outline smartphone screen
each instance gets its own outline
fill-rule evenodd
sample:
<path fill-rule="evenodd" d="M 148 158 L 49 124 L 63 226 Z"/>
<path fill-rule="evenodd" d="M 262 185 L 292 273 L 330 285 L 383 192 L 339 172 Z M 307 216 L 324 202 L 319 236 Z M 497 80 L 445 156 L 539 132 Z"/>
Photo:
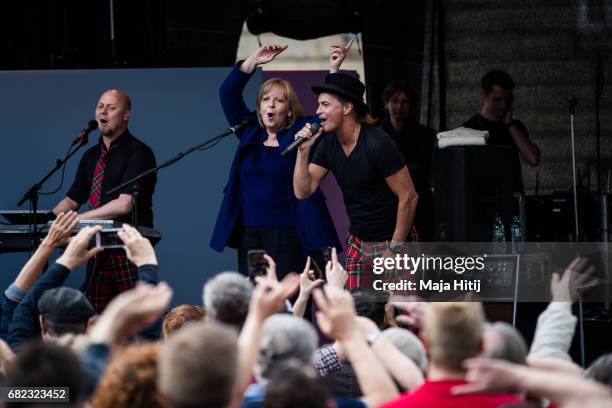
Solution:
<path fill-rule="evenodd" d="M 118 232 L 122 230 L 119 228 L 109 228 L 111 229 L 102 230 L 96 234 L 96 245 L 102 247 L 106 249 L 110 249 L 123 248 L 124 244 L 117 235 L 117 231 Z"/>
<path fill-rule="evenodd" d="M 248 259 L 249 271 L 249 277 L 253 279 L 258 276 L 265 276 L 267 267 L 268 266 L 267 262 L 263 256 L 267 252 L 264 250 L 249 250 L 247 255 Z"/>
<path fill-rule="evenodd" d="M 324 273 L 327 262 L 331 260 L 331 247 L 316 249 L 309 251 L 309 255 L 311 260 L 311 270 L 313 270 L 315 274 L 315 279 L 325 279 L 325 273 Z"/>
<path fill-rule="evenodd" d="M 332 247 L 322 248 L 321 250 L 324 262 L 324 265 L 327 265 L 327 261 L 328 262 L 332 260 Z"/>
<path fill-rule="evenodd" d="M 319 279 L 323 278 L 324 274 L 323 271 L 315 259 L 316 258 L 311 257 L 310 260 L 310 269 L 314 271 L 315 279 Z"/>

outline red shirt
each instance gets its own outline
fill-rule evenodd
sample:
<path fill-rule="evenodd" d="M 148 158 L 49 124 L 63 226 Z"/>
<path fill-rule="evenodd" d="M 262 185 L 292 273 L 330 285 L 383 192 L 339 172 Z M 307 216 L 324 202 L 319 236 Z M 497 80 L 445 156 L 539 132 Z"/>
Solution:
<path fill-rule="evenodd" d="M 491 408 L 498 407 L 503 404 L 522 402 L 521 398 L 508 394 L 489 394 L 479 393 L 459 395 L 451 395 L 450 389 L 457 385 L 466 384 L 467 382 L 463 380 L 444 380 L 440 381 L 426 381 L 418 388 L 409 394 L 404 394 L 397 399 L 384 404 L 381 408 L 397 408 L 404 407 L 415 408 L 424 407 L 428 408 L 432 407 L 451 408 L 474 408 L 478 407 Z"/>

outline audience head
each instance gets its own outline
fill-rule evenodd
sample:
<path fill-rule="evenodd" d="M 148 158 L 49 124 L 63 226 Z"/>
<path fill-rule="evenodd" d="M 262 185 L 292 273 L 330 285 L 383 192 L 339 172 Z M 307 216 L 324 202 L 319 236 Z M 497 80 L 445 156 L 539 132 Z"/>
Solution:
<path fill-rule="evenodd" d="M 173 333 L 185 325 L 186 323 L 204 320 L 206 313 L 206 309 L 200 306 L 187 304 L 183 304 L 174 308 L 167 313 L 163 319 L 162 332 L 164 338 L 167 338 Z"/>
<path fill-rule="evenodd" d="M 482 305 L 476 302 L 442 302 L 440 303 L 432 303 L 425 316 L 423 331 L 423 340 L 430 359 L 430 366 L 434 365 L 439 368 L 460 372 L 464 372 L 463 361 L 477 355 L 481 352 L 481 341 L 484 316 Z"/>
<path fill-rule="evenodd" d="M 75 289 L 64 287 L 60 287 L 47 290 L 43 293 L 38 302 L 38 309 L 40 314 L 41 324 L 41 330 L 43 334 L 52 337 L 58 337 L 68 333 L 78 334 L 86 331 L 88 321 L 95 313 L 93 308 L 83 293 Z"/>
<path fill-rule="evenodd" d="M 25 346 L 8 367 L 5 380 L 5 386 L 10 387 L 68 387 L 71 406 L 78 406 L 83 397 L 85 385 L 85 373 L 78 358 L 69 348 L 49 342 L 34 342 Z M 6 403 L 5 407 L 20 407 L 29 406 L 21 403 Z M 30 406 L 37 406 L 36 402 Z"/>
<path fill-rule="evenodd" d="M 396 348 L 413 361 L 418 368 L 424 373 L 426 373 L 428 364 L 426 351 L 420 339 L 409 330 L 397 327 L 392 327 L 382 331 L 382 336 L 388 339 Z"/>
<path fill-rule="evenodd" d="M 237 377 L 238 367 L 238 353 L 237 336 L 236 331 L 221 324 L 199 322 L 188 325 L 172 335 L 164 345 L 159 362 L 159 375 L 158 382 L 160 391 L 165 395 L 173 408 L 218 407 L 225 407 L 230 402 Z"/>
<path fill-rule="evenodd" d="M 279 78 L 272 78 L 263 83 L 259 90 L 256 103 L 258 108 L 257 115 L 260 124 L 263 128 L 276 132 L 289 127 L 298 119 L 303 116 L 303 110 L 293 86 L 286 80 Z"/>
<path fill-rule="evenodd" d="M 259 348 L 260 350 L 259 359 L 256 365 L 255 370 L 260 379 L 268 380 L 281 370 L 288 368 L 294 368 L 308 370 L 313 366 L 314 354 L 318 345 L 318 337 L 313 327 L 303 319 L 286 314 L 277 314 L 268 318 L 263 324 Z"/>
<path fill-rule="evenodd" d="M 484 354 L 486 357 L 505 360 L 517 364 L 526 364 L 526 360 L 528 352 L 527 344 L 521 334 L 510 324 L 503 322 L 496 322 L 491 324 L 485 324 L 483 335 L 483 344 Z"/>
<path fill-rule="evenodd" d="M 92 405 L 97 408 L 145 407 L 160 408 L 167 406 L 165 400 L 160 393 L 157 386 L 158 363 L 161 347 L 160 343 L 149 343 L 147 344 L 138 344 L 128 347 L 112 359 L 98 385 L 92 400 Z"/>
<path fill-rule="evenodd" d="M 293 368 L 283 370 L 274 375 L 268 384 L 266 390 L 266 395 L 263 408 L 328 408 L 327 402 L 328 398 L 325 386 L 315 377 L 312 376 L 300 369 Z"/>
<path fill-rule="evenodd" d="M 203 303 L 207 311 L 207 315 L 211 320 L 230 325 L 237 328 L 242 327 L 247 315 L 251 296 L 253 291 L 253 284 L 242 275 L 236 272 L 222 272 L 211 279 L 204 285 L 203 296 Z"/>
<path fill-rule="evenodd" d="M 588 378 L 608 386 L 612 388 L 612 353 L 608 353 L 597 358 L 588 368 L 585 373 L 586 378 Z"/>
<path fill-rule="evenodd" d="M 389 300 L 388 294 L 368 288 L 362 287 L 357 287 L 351 291 L 356 313 L 359 316 L 365 317 L 373 321 L 381 330 L 385 325 L 385 306 Z"/>

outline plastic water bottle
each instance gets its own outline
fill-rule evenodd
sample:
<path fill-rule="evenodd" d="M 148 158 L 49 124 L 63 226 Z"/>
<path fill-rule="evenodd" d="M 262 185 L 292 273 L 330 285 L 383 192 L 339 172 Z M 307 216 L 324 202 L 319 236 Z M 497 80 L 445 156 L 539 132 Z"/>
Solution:
<path fill-rule="evenodd" d="M 501 218 L 497 212 L 496 214 L 495 221 L 493 225 L 492 234 L 493 249 L 493 253 L 498 254 L 503 254 L 505 251 L 505 230 L 504 225 L 501 220 Z"/>
<path fill-rule="evenodd" d="M 512 225 L 511 229 L 512 243 L 512 250 L 514 254 L 519 254 L 523 252 L 525 239 L 524 233 L 519 216 L 514 216 Z"/>

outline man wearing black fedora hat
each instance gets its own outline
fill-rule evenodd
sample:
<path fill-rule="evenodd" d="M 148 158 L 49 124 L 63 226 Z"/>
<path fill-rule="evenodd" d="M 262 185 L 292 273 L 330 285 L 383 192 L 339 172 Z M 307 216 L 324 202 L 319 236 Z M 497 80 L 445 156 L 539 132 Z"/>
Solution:
<path fill-rule="evenodd" d="M 311 88 L 319 95 L 317 114 L 321 121 L 321 129 L 312 135 L 309 123 L 295 136 L 307 139 L 299 146 L 293 182 L 296 196 L 301 199 L 306 198 L 316 190 L 324 176 L 331 170 L 341 188 L 350 222 L 348 241 L 349 247 L 346 256 L 346 268 L 349 275 L 348 288 L 368 285 L 362 271 L 365 254 L 376 257 L 387 254 L 405 240 L 412 225 L 418 197 L 408 170 L 393 140 L 384 132 L 370 125 L 368 107 L 363 100 L 365 85 L 354 77 L 341 73 L 331 73 L 326 76 L 325 84 Z M 312 146 L 322 133 L 326 134 L 317 145 L 310 161 L 309 159 Z"/>

